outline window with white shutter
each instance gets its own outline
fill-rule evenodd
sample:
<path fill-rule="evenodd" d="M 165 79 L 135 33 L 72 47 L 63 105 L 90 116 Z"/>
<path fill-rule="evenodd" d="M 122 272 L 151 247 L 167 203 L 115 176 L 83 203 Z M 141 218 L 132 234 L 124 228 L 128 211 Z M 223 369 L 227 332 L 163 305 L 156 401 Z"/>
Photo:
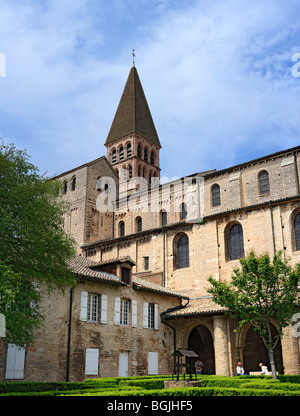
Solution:
<path fill-rule="evenodd" d="M 98 375 L 99 355 L 99 349 L 91 348 L 87 348 L 86 351 L 85 370 L 85 374 L 88 375 Z"/>
<path fill-rule="evenodd" d="M 86 321 L 90 322 L 99 323 L 99 321 L 102 323 L 107 323 L 107 295 L 101 295 L 93 293 L 89 293 L 85 291 L 81 291 L 80 314 L 80 318 L 82 321 Z M 100 314 L 100 319 L 98 318 Z"/>
<path fill-rule="evenodd" d="M 130 301 L 126 299 L 121 299 L 120 312 L 120 324 L 123 325 L 128 325 L 129 323 L 129 317 Z"/>
<path fill-rule="evenodd" d="M 146 303 L 145 301 L 144 306 L 143 323 L 143 327 L 146 328 L 154 329 L 158 329 L 158 305 L 154 303 Z"/>
<path fill-rule="evenodd" d="M 20 347 L 14 344 L 8 344 L 7 354 L 6 369 L 6 373 L 5 378 L 8 379 L 23 379 L 24 377 L 25 354 L 25 348 Z"/>

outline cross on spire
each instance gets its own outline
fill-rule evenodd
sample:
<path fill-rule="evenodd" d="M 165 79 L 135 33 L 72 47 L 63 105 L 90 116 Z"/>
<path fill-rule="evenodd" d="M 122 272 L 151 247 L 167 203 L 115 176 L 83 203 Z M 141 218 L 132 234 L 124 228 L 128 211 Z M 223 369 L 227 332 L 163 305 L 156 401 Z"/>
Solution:
<path fill-rule="evenodd" d="M 133 61 L 133 66 L 135 66 L 135 59 L 134 61 L 135 56 L 136 56 L 134 52 L 135 52 L 135 49 L 132 49 Z"/>

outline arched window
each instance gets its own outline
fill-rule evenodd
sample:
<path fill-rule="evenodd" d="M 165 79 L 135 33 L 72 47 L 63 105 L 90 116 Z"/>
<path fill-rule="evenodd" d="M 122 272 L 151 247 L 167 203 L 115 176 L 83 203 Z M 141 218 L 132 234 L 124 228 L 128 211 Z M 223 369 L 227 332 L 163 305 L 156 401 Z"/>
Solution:
<path fill-rule="evenodd" d="M 112 152 L 112 162 L 113 164 L 116 163 L 117 159 L 117 154 L 116 149 L 113 149 Z"/>
<path fill-rule="evenodd" d="M 120 161 L 124 160 L 124 150 L 123 146 L 121 146 L 119 152 L 119 159 Z"/>
<path fill-rule="evenodd" d="M 185 220 L 187 217 L 187 208 L 185 203 L 182 203 L 180 206 L 180 220 Z"/>
<path fill-rule="evenodd" d="M 265 170 L 260 172 L 258 177 L 259 179 L 259 190 L 261 195 L 268 194 L 270 193 L 269 179 L 269 175 L 267 171 Z"/>
<path fill-rule="evenodd" d="M 71 184 L 71 189 L 73 192 L 76 188 L 76 178 L 75 175 L 72 179 Z"/>
<path fill-rule="evenodd" d="M 177 269 L 189 267 L 189 240 L 188 235 L 184 234 L 177 240 L 177 244 L 175 248 L 175 253 L 174 253 L 176 261 L 175 266 Z"/>
<path fill-rule="evenodd" d="M 119 237 L 123 237 L 125 234 L 125 226 L 124 221 L 120 221 L 119 224 Z"/>
<path fill-rule="evenodd" d="M 132 151 L 131 143 L 128 143 L 127 146 L 127 158 L 131 157 Z"/>
<path fill-rule="evenodd" d="M 243 230 L 241 225 L 239 224 L 235 224 L 228 230 L 227 245 L 228 259 L 231 260 L 235 260 L 240 258 L 244 256 L 244 247 Z"/>
<path fill-rule="evenodd" d="M 137 151 L 137 156 L 141 158 L 142 153 L 142 149 L 140 144 L 138 144 Z"/>
<path fill-rule="evenodd" d="M 296 215 L 294 222 L 295 237 L 296 249 L 298 252 L 300 249 L 300 213 Z"/>
<path fill-rule="evenodd" d="M 167 211 L 164 209 L 162 209 L 161 212 L 161 225 L 163 226 L 167 225 Z"/>
<path fill-rule="evenodd" d="M 136 222 L 136 232 L 141 232 L 142 230 L 142 219 L 141 217 L 137 217 Z"/>
<path fill-rule="evenodd" d="M 211 190 L 212 201 L 212 205 L 213 207 L 220 206 L 221 204 L 220 187 L 218 184 L 214 184 Z"/>
<path fill-rule="evenodd" d="M 153 166 L 155 163 L 155 158 L 154 151 L 151 151 L 150 158 L 150 162 Z"/>
<path fill-rule="evenodd" d="M 144 150 L 144 160 L 147 161 L 148 161 L 148 150 L 146 147 Z"/>
<path fill-rule="evenodd" d="M 67 191 L 68 184 L 66 180 L 63 182 L 63 186 L 62 189 L 64 195 L 65 193 L 66 195 Z"/>

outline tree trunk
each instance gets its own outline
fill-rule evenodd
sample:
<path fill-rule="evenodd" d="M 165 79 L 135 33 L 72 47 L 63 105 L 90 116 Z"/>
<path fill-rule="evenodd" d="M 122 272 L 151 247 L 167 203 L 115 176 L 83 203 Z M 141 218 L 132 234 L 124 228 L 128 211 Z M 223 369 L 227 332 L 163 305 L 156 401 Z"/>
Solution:
<path fill-rule="evenodd" d="M 272 376 L 273 379 L 277 379 L 276 368 L 274 356 L 274 352 L 273 349 L 268 349 L 270 364 L 271 368 Z"/>

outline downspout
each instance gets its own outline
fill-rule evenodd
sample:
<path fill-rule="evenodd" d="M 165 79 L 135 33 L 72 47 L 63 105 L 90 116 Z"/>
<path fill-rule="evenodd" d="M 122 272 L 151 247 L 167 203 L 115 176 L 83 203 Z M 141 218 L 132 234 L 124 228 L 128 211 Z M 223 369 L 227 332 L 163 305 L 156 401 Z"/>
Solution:
<path fill-rule="evenodd" d="M 297 191 L 298 196 L 300 193 L 299 175 L 298 169 L 297 160 L 296 152 L 294 152 L 294 157 L 295 169 L 296 175 Z"/>
<path fill-rule="evenodd" d="M 276 253 L 275 237 L 274 230 L 274 226 L 273 215 L 273 211 L 272 206 L 270 201 L 269 205 L 271 218 L 272 234 L 273 244 L 274 256 Z"/>
<path fill-rule="evenodd" d="M 166 285 L 165 272 L 165 232 L 164 228 L 162 228 L 163 236 L 163 287 L 167 286 Z"/>
<path fill-rule="evenodd" d="M 71 335 L 71 326 L 72 316 L 72 312 L 73 292 L 74 288 L 73 286 L 70 290 L 69 312 L 68 332 L 67 349 L 67 353 L 66 372 L 66 382 L 69 382 L 70 364 L 70 355 Z"/>
<path fill-rule="evenodd" d="M 173 345 L 174 353 L 177 349 L 176 342 L 176 328 L 167 323 L 164 317 L 164 315 L 170 312 L 171 312 L 185 308 L 188 304 L 189 304 L 190 300 L 188 297 L 187 302 L 185 305 L 180 305 L 173 308 L 170 308 L 164 312 L 163 312 L 160 314 L 161 318 L 161 322 L 168 326 L 169 327 L 173 330 Z M 174 358 L 174 368 L 175 370 L 176 359 L 175 355 Z"/>

